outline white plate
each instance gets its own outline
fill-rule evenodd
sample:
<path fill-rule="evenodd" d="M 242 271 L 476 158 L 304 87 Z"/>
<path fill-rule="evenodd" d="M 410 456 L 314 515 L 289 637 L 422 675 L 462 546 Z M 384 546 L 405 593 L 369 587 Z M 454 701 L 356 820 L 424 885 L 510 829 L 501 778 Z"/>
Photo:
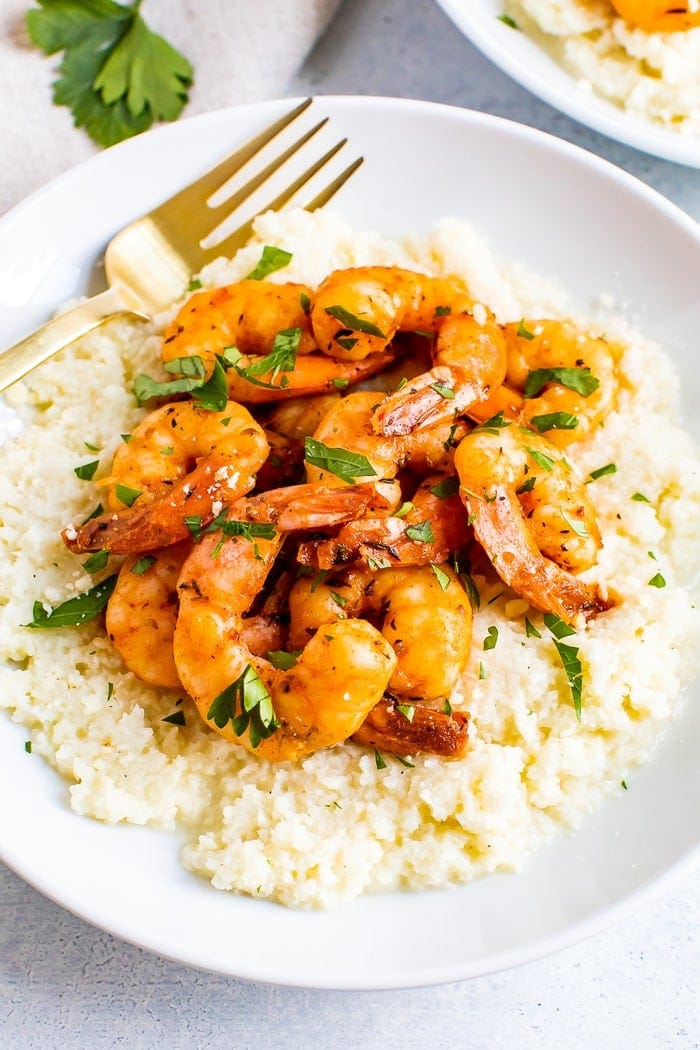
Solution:
<path fill-rule="evenodd" d="M 679 135 L 625 111 L 599 96 L 581 91 L 577 81 L 538 44 L 524 33 L 513 30 L 499 20 L 504 8 L 501 0 L 437 0 L 463 34 L 496 65 L 526 88 L 562 112 L 609 137 L 654 155 L 694 167 L 700 167 L 700 141 Z"/>
<path fill-rule="evenodd" d="M 67 786 L 39 759 L 24 752 L 25 731 L 0 715 L 0 856 L 26 880 L 82 917 L 132 942 L 178 960 L 228 974 L 282 984 L 349 989 L 403 987 L 459 979 L 509 966 L 555 949 L 596 929 L 688 865 L 698 846 L 700 706 L 692 704 L 647 767 L 630 777 L 630 791 L 609 801 L 578 835 L 563 835 L 536 856 L 519 876 L 501 875 L 448 891 L 369 897 L 331 913 L 306 913 L 218 892 L 180 867 L 178 836 L 122 826 L 110 827 L 74 815 L 67 807 Z M 650 335 L 663 338 L 683 372 L 687 406 L 697 409 L 699 371 L 691 353 L 700 325 L 697 273 L 700 267 L 700 233 L 691 220 L 646 187 L 593 156 L 543 134 L 495 118 L 426 103 L 364 98 L 319 98 L 311 109 L 315 117 L 330 113 L 332 134 L 344 134 L 367 161 L 338 198 L 337 206 L 356 226 L 391 233 L 426 230 L 443 214 L 464 218 L 486 235 L 498 253 L 560 280 L 585 302 L 603 291 L 614 295 Z M 105 243 L 120 226 L 171 193 L 291 105 L 287 100 L 216 113 L 160 129 L 93 158 L 29 199 L 0 222 L 0 323 L 3 341 L 18 337 L 67 296 L 84 291 Z"/>

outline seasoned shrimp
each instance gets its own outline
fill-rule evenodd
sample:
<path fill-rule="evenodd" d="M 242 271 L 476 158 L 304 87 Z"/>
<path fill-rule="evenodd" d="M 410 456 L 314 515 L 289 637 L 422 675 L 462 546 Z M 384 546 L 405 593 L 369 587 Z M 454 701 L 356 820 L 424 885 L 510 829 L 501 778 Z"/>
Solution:
<path fill-rule="evenodd" d="M 459 757 L 464 754 L 468 741 L 468 716 L 458 711 L 448 713 L 417 704 L 411 706 L 411 716 L 405 714 L 394 700 L 386 698 L 377 704 L 360 727 L 353 735 L 352 740 L 367 747 L 372 747 L 398 755 L 414 755 L 421 752 L 425 752 L 451 758 Z"/>
<path fill-rule="evenodd" d="M 383 349 L 399 331 L 416 331 L 436 337 L 433 350 L 433 367 L 385 399 L 375 412 L 374 425 L 377 432 L 387 435 L 406 435 L 416 429 L 453 419 L 470 405 L 484 398 L 502 383 L 505 373 L 505 351 L 502 333 L 491 312 L 481 304 L 476 305 L 459 277 L 433 277 L 393 267 L 364 267 L 333 272 L 316 291 L 311 317 L 314 333 L 321 348 L 331 356 L 343 360 L 360 360 Z"/>
<path fill-rule="evenodd" d="M 393 349 L 372 355 L 360 361 L 336 361 L 320 353 L 312 353 L 297 357 L 292 370 L 269 371 L 255 375 L 253 379 L 248 379 L 246 373 L 259 366 L 263 358 L 257 357 L 241 357 L 236 368 L 228 369 L 227 376 L 229 398 L 252 405 L 290 401 L 296 398 L 327 394 L 339 389 L 345 389 L 382 371 L 386 366 L 394 361 L 397 355 Z"/>
<path fill-rule="evenodd" d="M 382 399 L 382 395 L 372 391 L 358 391 L 344 397 L 327 411 L 313 436 L 315 440 L 333 449 L 338 448 L 366 458 L 373 472 L 356 479 L 375 484 L 376 489 L 387 499 L 390 508 L 397 507 L 401 499 L 400 486 L 395 477 L 402 467 L 409 466 L 419 474 L 449 470 L 452 463 L 454 445 L 467 430 L 463 425 L 437 425 L 408 436 L 385 436 L 374 433 L 372 426 L 373 412 Z M 347 484 L 325 467 L 310 463 L 307 456 L 307 478 L 311 481 L 342 488 Z"/>
<path fill-rule="evenodd" d="M 242 635 L 243 618 L 264 583 L 282 539 L 258 539 L 255 545 L 242 536 L 223 540 L 211 533 L 196 545 L 184 565 L 179 581 L 180 609 L 174 639 L 175 662 L 181 680 L 207 724 L 229 740 L 270 761 L 298 760 L 319 749 L 341 743 L 353 734 L 382 697 L 397 661 L 390 644 L 367 621 L 356 619 L 330 623 L 310 640 L 292 667 L 284 671 L 248 650 Z"/>
<path fill-rule="evenodd" d="M 312 328 L 318 345 L 324 353 L 341 360 L 360 360 L 385 348 L 399 331 L 416 331 L 434 333 L 444 316 L 471 311 L 473 302 L 464 283 L 457 277 L 434 277 L 396 267 L 367 266 L 333 271 L 321 284 L 314 295 L 311 316 Z"/>
<path fill-rule="evenodd" d="M 173 639 L 178 607 L 177 582 L 184 562 L 192 547 L 192 541 L 183 542 L 156 552 L 146 560 L 139 554 L 130 555 L 123 563 L 115 586 L 106 608 L 106 633 L 129 669 L 140 679 L 148 684 L 164 688 L 180 688 L 180 680 L 175 667 L 173 652 Z"/>
<path fill-rule="evenodd" d="M 394 695 L 430 700 L 447 697 L 453 689 L 466 661 L 471 637 L 471 606 L 457 575 L 446 567 L 440 570 L 440 577 L 428 566 L 373 571 L 352 568 L 324 580 L 303 575 L 293 586 L 289 596 L 290 626 L 290 645 L 299 649 L 328 624 L 371 612 L 379 619 L 383 636 L 393 647 L 398 661 L 388 684 L 389 691 Z"/>
<path fill-rule="evenodd" d="M 155 550 L 180 541 L 191 535 L 187 520 L 206 525 L 225 507 L 229 506 L 253 487 L 256 473 L 267 457 L 268 447 L 263 430 L 244 407 L 230 401 L 222 412 L 207 411 L 190 400 L 166 405 L 153 411 L 135 428 L 128 441 L 117 449 L 109 475 L 98 482 L 106 491 L 110 511 L 78 527 L 69 527 L 62 533 L 65 544 L 76 553 L 104 549 L 116 553 Z"/>
<path fill-rule="evenodd" d="M 196 293 L 188 300 L 165 330 L 162 347 L 163 363 L 194 356 L 201 357 L 207 373 L 212 373 L 216 356 L 233 347 L 243 356 L 227 372 L 229 399 L 243 403 L 262 404 L 304 396 L 333 392 L 373 375 L 395 359 L 396 354 L 383 349 L 362 361 L 351 362 L 333 361 L 318 352 L 307 311 L 311 289 L 299 284 L 273 285 L 246 279 L 234 285 Z M 275 347 L 278 336 L 295 336 L 295 361 L 289 370 L 272 366 L 260 372 L 260 364 Z"/>
<path fill-rule="evenodd" d="M 299 545 L 298 562 L 327 570 L 358 560 L 373 568 L 406 565 L 441 564 L 466 545 L 470 537 L 466 511 L 459 496 L 457 477 L 450 475 L 431 475 L 422 480 L 400 517 L 390 515 L 378 516 L 365 515 L 343 526 L 334 537 L 322 540 L 310 540 Z"/>
<path fill-rule="evenodd" d="M 616 346 L 583 330 L 571 321 L 539 320 L 525 320 L 504 325 L 507 354 L 506 382 L 490 399 L 468 408 L 468 414 L 480 423 L 502 411 L 506 419 L 514 419 L 542 433 L 557 447 L 564 447 L 572 441 L 584 439 L 612 408 L 616 391 L 615 364 L 619 352 Z"/>
<path fill-rule="evenodd" d="M 307 286 L 300 284 L 270 284 L 255 280 L 244 280 L 229 286 L 200 291 L 190 297 L 164 332 L 162 354 L 164 362 L 195 355 L 200 356 L 206 366 L 213 366 L 215 355 L 235 346 L 243 355 L 265 355 L 270 352 L 276 338 L 281 331 L 296 329 L 300 331 L 299 353 L 308 353 L 316 348 L 305 304 L 313 293 Z"/>
<path fill-rule="evenodd" d="M 475 430 L 461 442 L 455 453 L 455 464 L 460 482 L 460 488 L 478 540 L 504 582 L 538 609 L 555 613 L 569 623 L 580 613 L 588 618 L 608 607 L 593 585 L 585 583 L 572 574 L 594 565 L 601 541 L 594 508 L 579 477 L 560 451 L 544 438 L 526 429 L 511 425 L 497 429 Z"/>
<path fill-rule="evenodd" d="M 304 438 L 312 435 L 328 409 L 337 402 L 341 394 L 336 393 L 298 398 L 277 404 L 258 418 L 264 427 L 270 451 L 268 458 L 257 475 L 256 490 L 260 492 L 301 481 L 304 473 Z"/>
<path fill-rule="evenodd" d="M 667 33 L 686 30 L 700 25 L 700 10 L 692 0 L 675 0 L 671 3 L 667 0 L 611 0 L 612 5 L 620 16 L 632 25 L 648 32 L 660 32 Z"/>

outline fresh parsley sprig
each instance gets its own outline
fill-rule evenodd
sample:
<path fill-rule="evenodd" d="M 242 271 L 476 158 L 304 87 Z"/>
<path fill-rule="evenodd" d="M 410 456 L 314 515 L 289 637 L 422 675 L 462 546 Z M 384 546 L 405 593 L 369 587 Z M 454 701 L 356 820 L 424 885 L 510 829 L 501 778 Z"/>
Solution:
<path fill-rule="evenodd" d="M 76 125 L 83 128 L 98 145 L 108 146 L 145 130 L 156 121 L 177 119 L 187 101 L 189 88 L 193 81 L 193 70 L 188 60 L 162 37 L 149 29 L 140 14 L 141 0 L 135 0 L 127 5 L 109 0 L 36 0 L 39 6 L 26 13 L 26 24 L 31 41 L 49 56 L 62 51 L 63 55 L 53 87 L 53 102 L 70 108 Z"/>

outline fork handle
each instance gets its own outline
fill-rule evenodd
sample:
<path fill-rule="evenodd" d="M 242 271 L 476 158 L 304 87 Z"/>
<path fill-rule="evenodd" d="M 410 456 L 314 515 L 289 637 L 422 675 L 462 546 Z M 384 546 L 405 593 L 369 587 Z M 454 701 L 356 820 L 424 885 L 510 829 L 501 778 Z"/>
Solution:
<path fill-rule="evenodd" d="M 5 390 L 81 336 L 98 327 L 105 321 L 120 314 L 129 313 L 136 316 L 143 316 L 127 309 L 113 289 L 109 289 L 72 308 L 47 322 L 25 338 L 0 354 L 0 392 Z"/>

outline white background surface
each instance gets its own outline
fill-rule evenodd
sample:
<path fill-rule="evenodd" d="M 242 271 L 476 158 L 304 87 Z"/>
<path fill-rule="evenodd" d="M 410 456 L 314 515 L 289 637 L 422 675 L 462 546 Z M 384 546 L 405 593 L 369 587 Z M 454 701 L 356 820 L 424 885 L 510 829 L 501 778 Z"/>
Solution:
<path fill-rule="evenodd" d="M 700 908 L 700 881 L 697 875 L 628 920 L 576 947 L 508 973 L 439 988 L 385 993 L 306 992 L 263 987 L 197 972 L 144 953 L 93 929 L 46 900 L 5 869 L 0 870 L 0 1045 L 7 1047 L 285 1047 L 542 1047 L 697 1047 L 700 1039 L 697 995 L 700 973 L 697 933 Z M 582 144 L 641 177 L 698 219 L 700 215 L 700 173 L 637 153 L 580 127 L 528 95 L 483 59 L 456 31 L 431 0 L 348 0 L 336 22 L 286 92 L 396 94 L 461 104 L 517 119 Z M 382 930 L 376 930 L 376 951 L 382 951 Z"/>

